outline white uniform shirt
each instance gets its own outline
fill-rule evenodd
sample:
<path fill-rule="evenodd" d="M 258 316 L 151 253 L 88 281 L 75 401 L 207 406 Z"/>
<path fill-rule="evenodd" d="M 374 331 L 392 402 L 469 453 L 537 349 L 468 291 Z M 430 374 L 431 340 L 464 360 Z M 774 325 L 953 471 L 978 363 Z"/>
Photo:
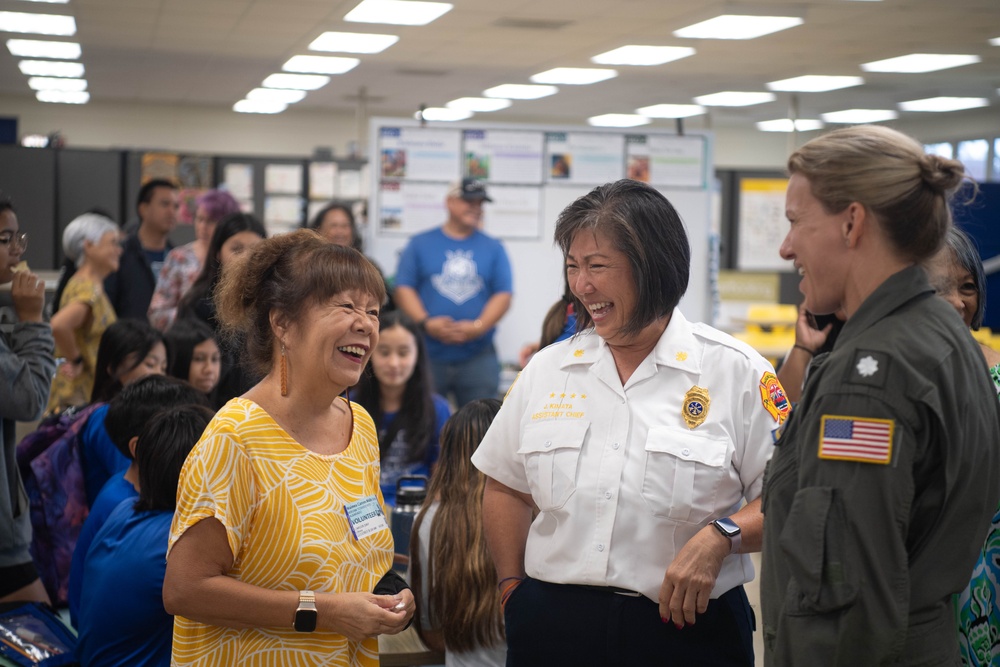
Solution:
<path fill-rule="evenodd" d="M 789 407 L 769 363 L 750 347 L 706 325 L 689 323 L 677 308 L 656 346 L 622 387 L 609 347 L 591 330 L 538 352 L 516 381 L 472 461 L 482 472 L 511 488 L 531 495 L 540 512 L 529 529 L 524 566 L 528 576 L 549 582 L 619 587 L 636 591 L 656 602 L 666 569 L 685 543 L 712 520 L 733 514 L 743 502 L 760 496 L 765 466 L 773 450 L 772 432 Z M 754 577 L 749 555 L 731 555 L 725 559 L 712 595 L 713 599 Z M 695 388 L 707 389 L 708 399 L 703 421 L 690 429 L 681 415 Z"/>

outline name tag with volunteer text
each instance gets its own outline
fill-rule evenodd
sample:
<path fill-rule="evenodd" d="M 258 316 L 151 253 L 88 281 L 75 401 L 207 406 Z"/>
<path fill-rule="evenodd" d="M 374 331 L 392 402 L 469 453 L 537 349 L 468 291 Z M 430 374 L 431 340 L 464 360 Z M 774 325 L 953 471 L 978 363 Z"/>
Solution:
<path fill-rule="evenodd" d="M 358 540 L 380 531 L 389 529 L 385 516 L 376 496 L 371 495 L 344 506 L 353 536 Z"/>

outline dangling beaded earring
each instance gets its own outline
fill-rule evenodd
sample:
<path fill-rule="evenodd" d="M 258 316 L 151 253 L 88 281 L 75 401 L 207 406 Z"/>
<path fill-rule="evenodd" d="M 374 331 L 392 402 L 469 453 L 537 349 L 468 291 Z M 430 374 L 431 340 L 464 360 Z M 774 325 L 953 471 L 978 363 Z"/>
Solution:
<path fill-rule="evenodd" d="M 287 365 L 285 348 L 282 342 L 281 347 L 280 370 L 280 386 L 281 396 L 285 397 L 288 395 L 287 382 Z"/>

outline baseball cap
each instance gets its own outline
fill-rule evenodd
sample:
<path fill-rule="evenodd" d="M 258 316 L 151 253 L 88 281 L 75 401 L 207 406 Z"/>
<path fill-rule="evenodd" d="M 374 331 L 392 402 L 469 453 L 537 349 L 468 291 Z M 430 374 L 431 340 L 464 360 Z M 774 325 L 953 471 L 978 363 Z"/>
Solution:
<path fill-rule="evenodd" d="M 487 194 L 484 182 L 471 177 L 467 177 L 458 182 L 453 183 L 450 187 L 448 193 L 448 197 L 457 197 L 467 201 L 481 201 L 490 202 L 494 201 Z"/>

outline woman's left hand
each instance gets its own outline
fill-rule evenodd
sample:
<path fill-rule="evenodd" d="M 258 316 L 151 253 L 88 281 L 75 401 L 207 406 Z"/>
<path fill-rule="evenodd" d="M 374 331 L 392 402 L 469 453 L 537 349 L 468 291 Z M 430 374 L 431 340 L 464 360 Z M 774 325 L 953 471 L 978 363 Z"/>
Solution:
<path fill-rule="evenodd" d="M 698 532 L 683 547 L 666 571 L 659 595 L 659 612 L 664 622 L 671 621 L 680 629 L 686 624 L 695 625 L 696 614 L 705 612 L 724 559 L 729 554 L 730 542 L 710 524 Z"/>
<path fill-rule="evenodd" d="M 415 601 L 411 589 L 404 589 L 397 594 L 390 596 L 376 596 L 376 602 L 385 609 L 391 612 L 397 616 L 399 620 L 398 625 L 385 630 L 382 634 L 397 634 L 406 628 L 415 613 Z"/>

